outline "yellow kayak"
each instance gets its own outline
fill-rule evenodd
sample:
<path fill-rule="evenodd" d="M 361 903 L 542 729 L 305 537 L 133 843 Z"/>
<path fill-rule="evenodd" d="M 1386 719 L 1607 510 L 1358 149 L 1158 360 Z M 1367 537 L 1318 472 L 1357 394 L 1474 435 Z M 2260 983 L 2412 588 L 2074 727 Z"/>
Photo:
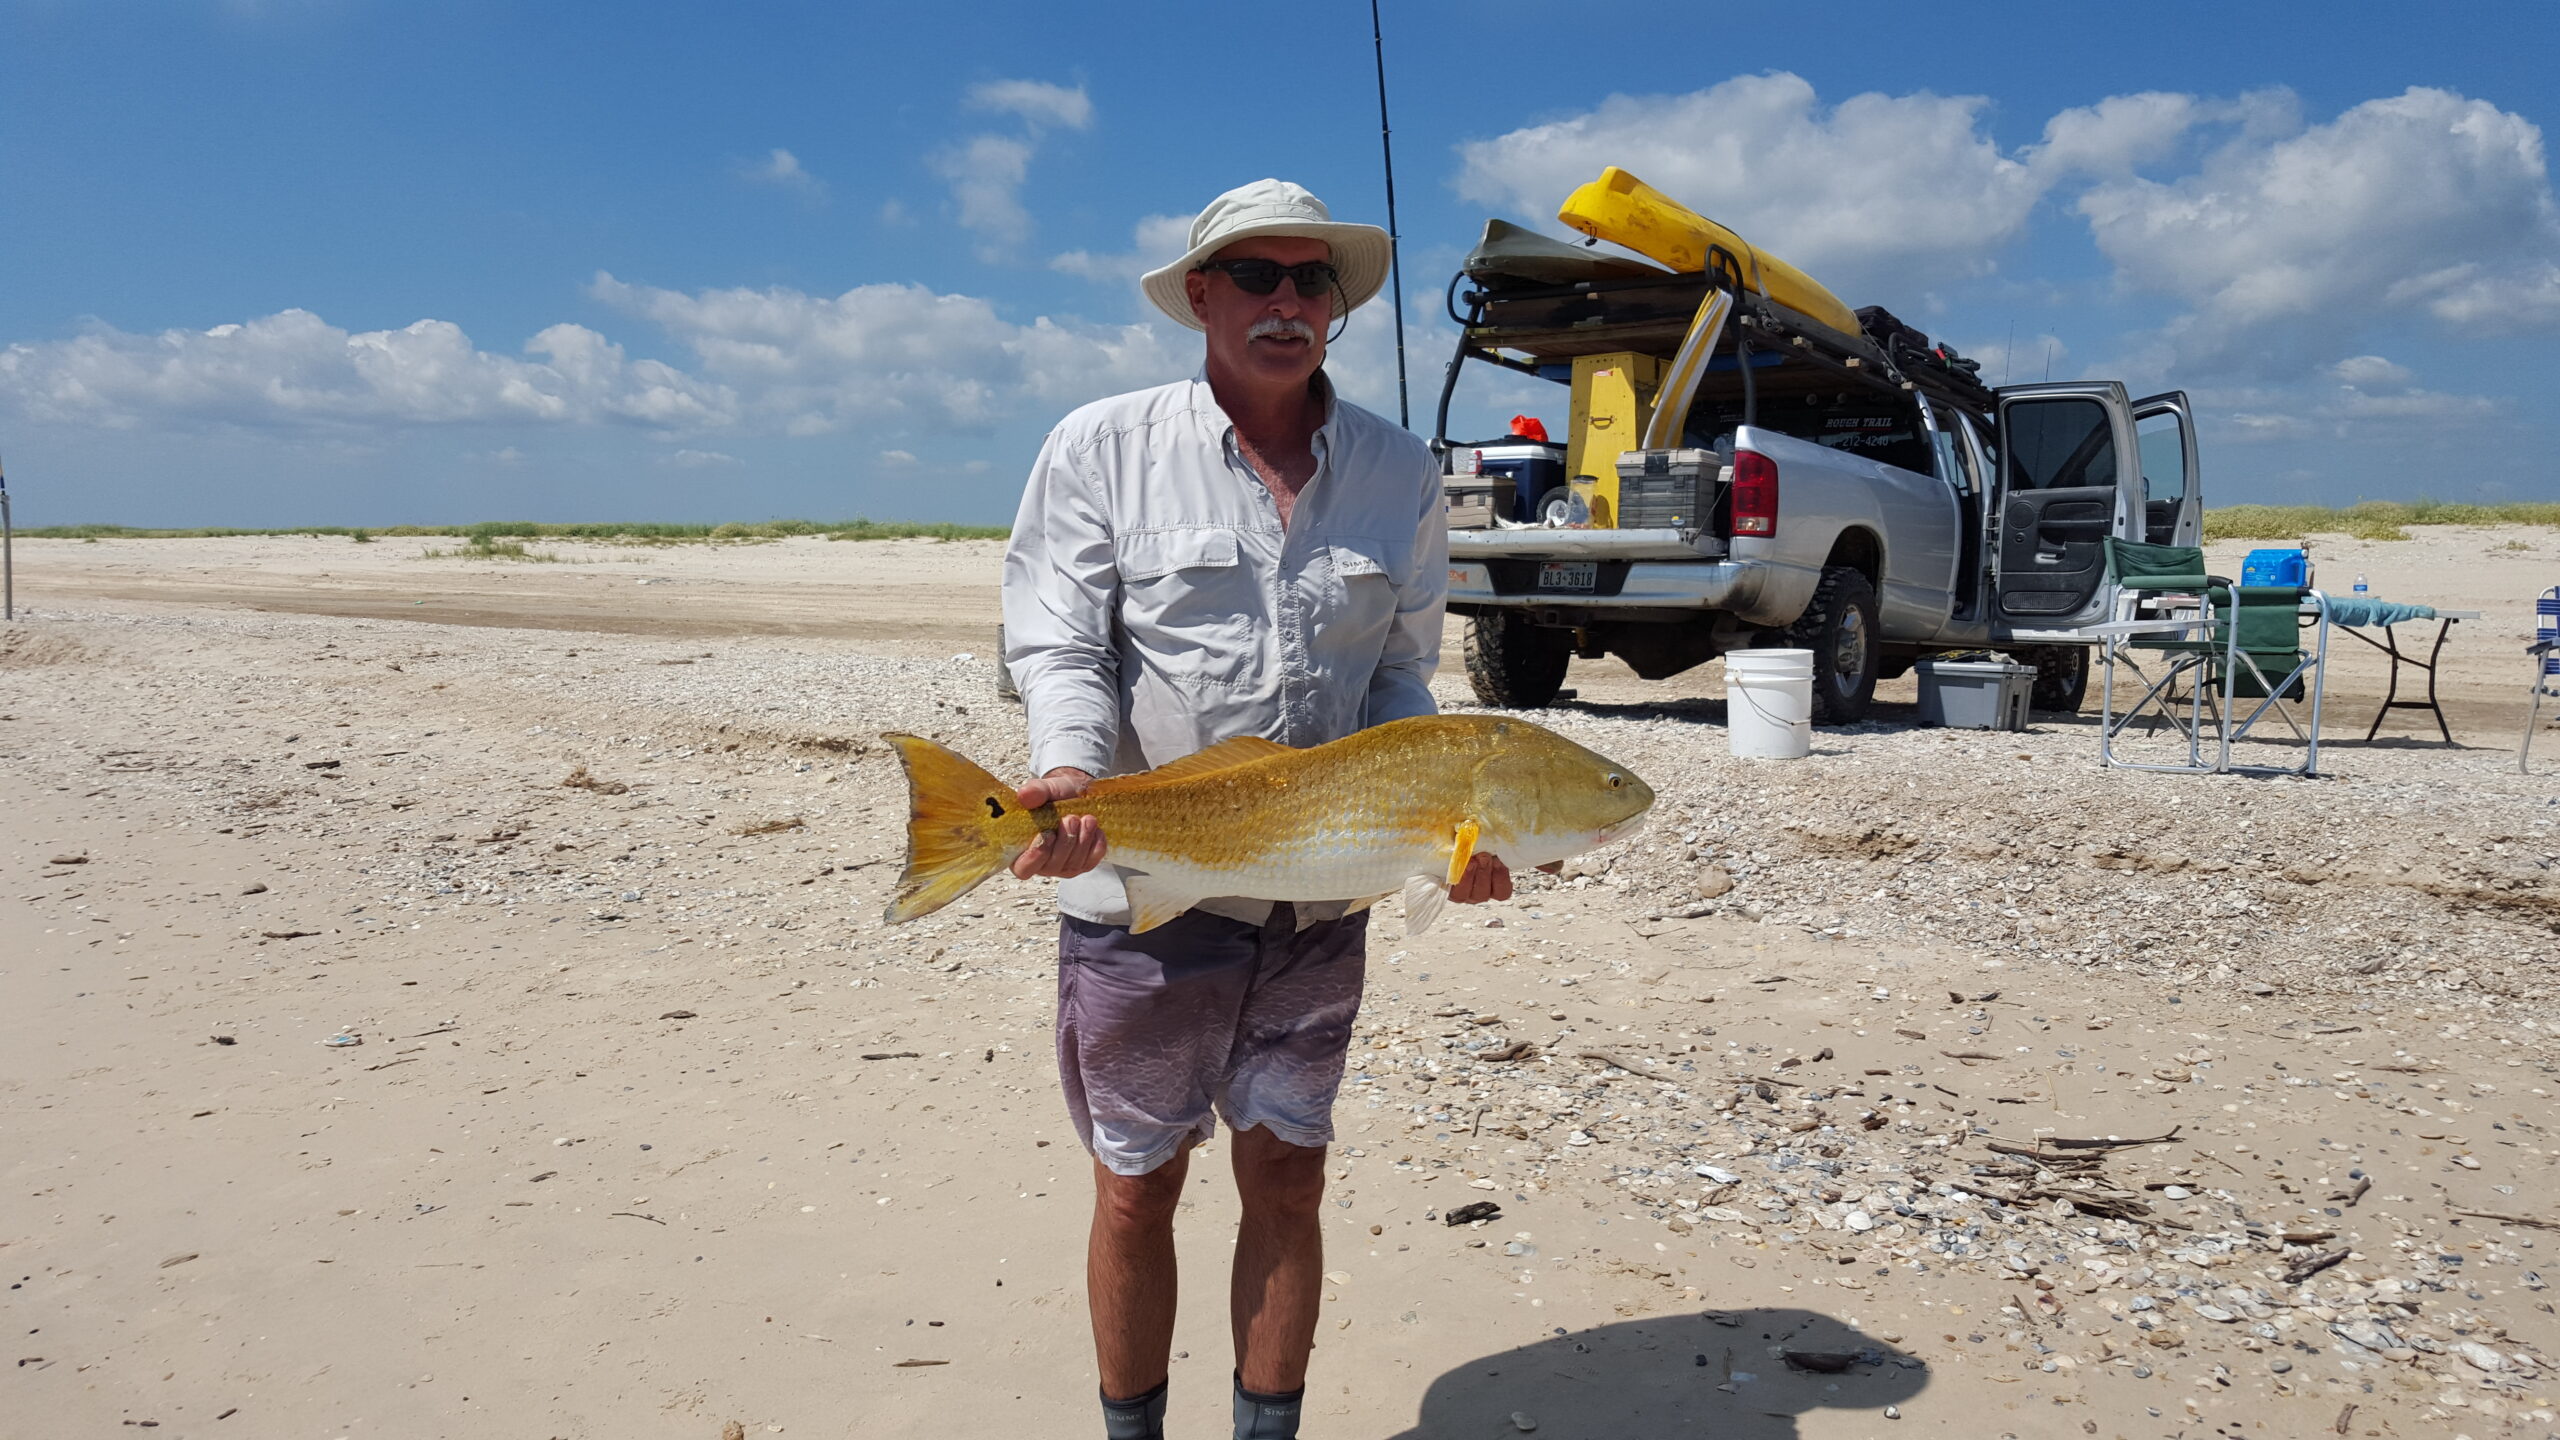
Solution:
<path fill-rule="evenodd" d="M 1598 179 L 1575 190 L 1560 209 L 1557 218 L 1580 232 L 1623 246 L 1683 274 L 1706 270 L 1710 247 L 1721 246 L 1741 261 L 1744 284 L 1766 298 L 1847 335 L 1857 336 L 1861 328 L 1853 311 L 1823 286 L 1791 265 L 1758 250 L 1729 229 L 1686 208 L 1621 168 L 1607 167 Z"/>

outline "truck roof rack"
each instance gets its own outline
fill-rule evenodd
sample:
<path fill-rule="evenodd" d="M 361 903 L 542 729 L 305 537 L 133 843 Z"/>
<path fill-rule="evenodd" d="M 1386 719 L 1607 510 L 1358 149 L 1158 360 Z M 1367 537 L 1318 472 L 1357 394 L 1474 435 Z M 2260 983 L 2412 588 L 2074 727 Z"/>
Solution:
<path fill-rule="evenodd" d="M 1737 320 L 1716 349 L 1734 367 L 1745 344 L 1756 354 L 1775 352 L 1822 375 L 1825 383 L 1923 394 L 1977 415 L 1987 415 L 1995 397 L 1972 373 L 1900 345 L 1893 355 L 1868 336 L 1846 334 L 1735 284 L 1720 272 L 1675 273 L 1650 262 L 1561 241 L 1495 218 L 1450 282 L 1446 308 L 1462 333 L 1444 384 L 1435 435 L 1445 445 L 1447 412 L 1460 368 L 1470 358 L 1556 380 L 1575 356 L 1630 351 L 1667 357 L 1676 349 L 1712 288 L 1734 289 Z"/>

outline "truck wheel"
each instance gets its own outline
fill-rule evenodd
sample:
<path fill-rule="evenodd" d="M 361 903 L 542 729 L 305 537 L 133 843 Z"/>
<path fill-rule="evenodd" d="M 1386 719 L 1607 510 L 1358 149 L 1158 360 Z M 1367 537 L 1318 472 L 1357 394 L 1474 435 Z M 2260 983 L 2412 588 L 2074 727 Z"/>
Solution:
<path fill-rule="evenodd" d="M 2037 711 L 2068 714 L 2079 712 L 2084 702 L 2091 660 L 2089 647 L 2074 645 L 2033 646 L 2017 658 L 2035 666 L 2037 675 L 2032 687 L 2031 708 Z"/>
<path fill-rule="evenodd" d="M 1784 632 L 1784 644 L 1813 652 L 1812 719 L 1819 724 L 1851 724 L 1866 718 L 1881 668 L 1881 647 L 1877 600 L 1873 587 L 1860 572 L 1844 567 L 1825 567 L 1814 598 L 1798 621 Z"/>
<path fill-rule="evenodd" d="M 1571 633 L 1563 629 L 1534 626 L 1518 615 L 1468 616 L 1463 647 L 1465 668 L 1477 699 L 1487 706 L 1509 709 L 1543 708 L 1552 703 L 1563 683 L 1571 657 Z"/>

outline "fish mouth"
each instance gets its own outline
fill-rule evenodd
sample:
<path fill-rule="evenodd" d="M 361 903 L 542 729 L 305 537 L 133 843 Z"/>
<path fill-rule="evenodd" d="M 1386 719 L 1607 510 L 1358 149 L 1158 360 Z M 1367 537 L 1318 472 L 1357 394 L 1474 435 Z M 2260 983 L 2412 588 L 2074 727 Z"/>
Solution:
<path fill-rule="evenodd" d="M 1649 811 L 1641 811 L 1604 827 L 1597 834 L 1595 845 L 1611 843 L 1641 830 L 1649 819 Z"/>

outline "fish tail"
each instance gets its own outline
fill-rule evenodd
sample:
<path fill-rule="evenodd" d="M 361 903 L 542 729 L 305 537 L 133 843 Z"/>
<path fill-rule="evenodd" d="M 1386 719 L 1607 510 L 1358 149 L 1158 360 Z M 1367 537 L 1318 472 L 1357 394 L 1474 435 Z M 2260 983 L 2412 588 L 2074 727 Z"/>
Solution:
<path fill-rule="evenodd" d="M 1039 831 L 1037 826 L 1021 808 L 1016 790 L 962 755 L 932 740 L 893 732 L 882 737 L 897 749 L 909 787 L 908 853 L 905 866 L 884 917 L 894 925 L 920 918 L 958 899 L 1001 868 Z"/>

